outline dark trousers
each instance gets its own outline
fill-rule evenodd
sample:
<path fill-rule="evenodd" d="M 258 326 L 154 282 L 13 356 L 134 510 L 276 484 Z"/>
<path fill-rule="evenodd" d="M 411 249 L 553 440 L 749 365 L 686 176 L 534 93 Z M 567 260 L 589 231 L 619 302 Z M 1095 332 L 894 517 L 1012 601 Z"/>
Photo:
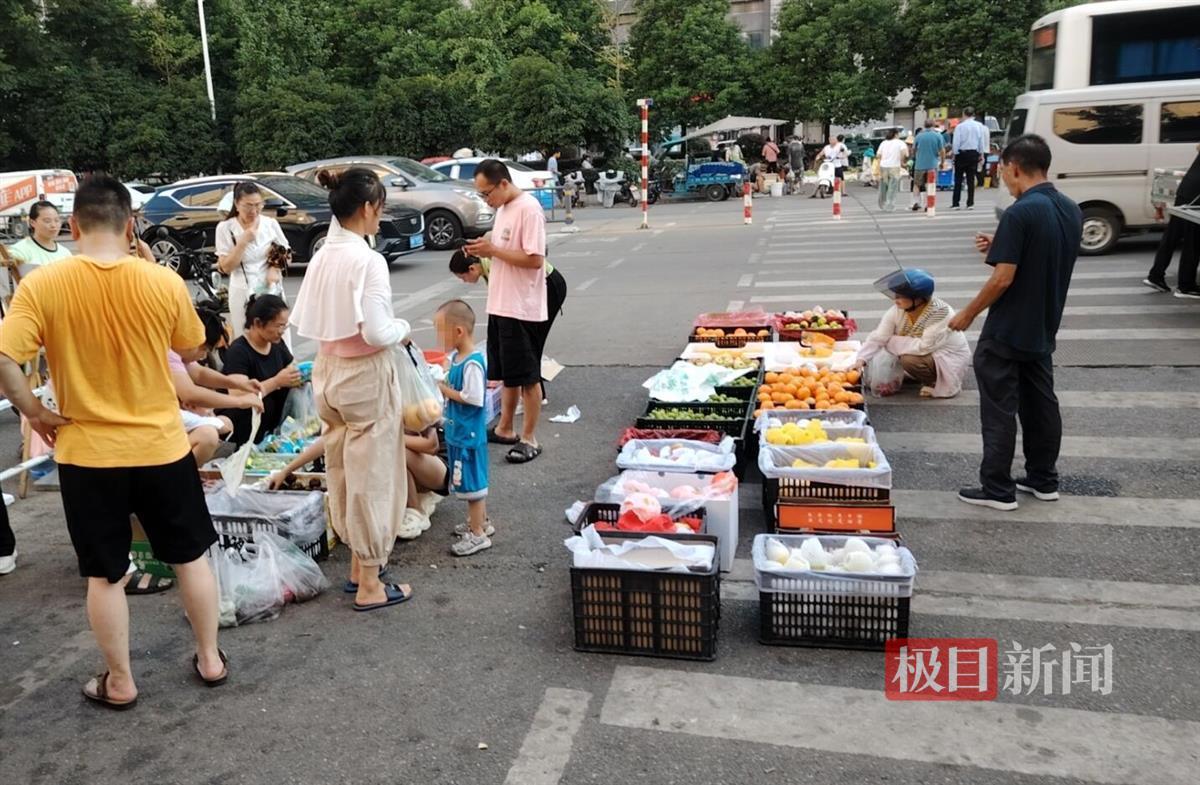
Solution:
<path fill-rule="evenodd" d="M 967 188 L 967 207 L 973 206 L 976 183 L 976 174 L 980 155 L 978 151 L 962 151 L 955 155 L 954 164 L 954 187 L 952 201 L 952 208 L 960 205 L 962 187 L 965 179 Z"/>
<path fill-rule="evenodd" d="M 1178 287 L 1184 289 L 1196 289 L 1197 269 L 1200 262 L 1200 225 L 1173 216 L 1169 219 L 1157 250 L 1152 268 L 1148 276 L 1152 280 L 1163 280 L 1176 249 L 1182 242 L 1182 249 L 1178 271 Z"/>
<path fill-rule="evenodd" d="M 1058 490 L 1056 464 L 1061 445 L 1062 425 L 1060 410 L 1053 386 L 1052 355 L 1031 356 L 1016 352 L 992 339 L 979 339 L 974 355 L 974 368 L 979 389 L 983 452 L 979 479 L 985 492 L 992 498 L 1007 500 L 1015 498 L 1015 483 L 1011 474 L 1019 419 L 1022 432 L 1026 474 L 1031 485 L 1039 490 Z"/>
<path fill-rule="evenodd" d="M 11 527 L 8 513 L 2 499 L 0 499 L 0 556 L 11 556 L 15 551 L 15 536 Z"/>

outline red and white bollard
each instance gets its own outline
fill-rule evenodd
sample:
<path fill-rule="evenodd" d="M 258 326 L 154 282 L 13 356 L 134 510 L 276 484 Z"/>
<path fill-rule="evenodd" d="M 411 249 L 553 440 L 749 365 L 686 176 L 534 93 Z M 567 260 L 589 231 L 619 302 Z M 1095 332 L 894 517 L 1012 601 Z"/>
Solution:
<path fill-rule="evenodd" d="M 648 114 L 649 108 L 652 104 L 652 98 L 638 99 L 637 104 L 641 111 L 641 142 L 642 150 L 641 173 L 641 191 L 640 196 L 642 215 L 641 229 L 648 229 L 648 172 L 649 158 L 648 135 Z"/>
<path fill-rule="evenodd" d="M 925 212 L 927 217 L 935 217 L 936 193 L 936 171 L 930 169 L 927 173 L 926 190 L 926 205 Z"/>
<path fill-rule="evenodd" d="M 752 201 L 750 184 L 748 181 L 743 183 L 743 201 L 744 225 L 752 225 Z"/>
<path fill-rule="evenodd" d="M 835 178 L 832 196 L 832 204 L 833 218 L 840 220 L 842 216 L 841 200 L 843 184 L 841 178 Z"/>

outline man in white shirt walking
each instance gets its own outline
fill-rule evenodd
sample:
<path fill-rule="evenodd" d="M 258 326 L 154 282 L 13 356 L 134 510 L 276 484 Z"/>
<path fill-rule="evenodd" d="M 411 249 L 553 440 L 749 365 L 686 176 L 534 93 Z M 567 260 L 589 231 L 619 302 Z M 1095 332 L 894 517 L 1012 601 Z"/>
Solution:
<path fill-rule="evenodd" d="M 904 166 L 908 157 L 908 149 L 906 144 L 898 138 L 897 129 L 890 129 L 885 140 L 879 147 L 878 154 L 880 161 L 880 187 L 878 201 L 880 209 L 890 212 L 895 211 L 895 202 Z"/>
<path fill-rule="evenodd" d="M 954 160 L 954 186 L 951 209 L 956 210 L 960 209 L 961 194 L 964 176 L 967 184 L 967 210 L 973 209 L 976 180 L 976 174 L 981 156 L 987 153 L 991 136 L 986 126 L 974 119 L 974 109 L 966 106 L 963 111 L 963 119 L 954 130 L 952 148 Z"/>

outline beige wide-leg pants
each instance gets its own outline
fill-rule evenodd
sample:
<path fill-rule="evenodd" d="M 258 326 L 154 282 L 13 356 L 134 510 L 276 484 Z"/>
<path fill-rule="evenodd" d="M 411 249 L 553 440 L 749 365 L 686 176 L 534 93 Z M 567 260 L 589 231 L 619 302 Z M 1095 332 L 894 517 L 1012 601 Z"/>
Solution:
<path fill-rule="evenodd" d="M 349 358 L 319 355 L 313 369 L 314 395 L 320 418 L 324 425 L 327 479 L 332 527 L 365 567 L 386 564 L 395 542 L 397 528 L 403 519 L 407 494 L 406 464 L 400 389 L 392 352 L 385 350 L 368 356 Z"/>

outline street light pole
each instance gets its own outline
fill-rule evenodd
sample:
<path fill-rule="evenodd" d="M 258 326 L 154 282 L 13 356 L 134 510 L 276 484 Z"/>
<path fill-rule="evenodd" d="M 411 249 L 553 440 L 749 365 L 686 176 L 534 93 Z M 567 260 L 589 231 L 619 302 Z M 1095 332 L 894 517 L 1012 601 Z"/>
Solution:
<path fill-rule="evenodd" d="M 210 103 L 212 121 L 216 122 L 215 96 L 214 92 L 211 68 L 208 47 L 206 25 L 204 10 L 204 0 L 197 0 L 200 32 L 208 98 Z"/>

